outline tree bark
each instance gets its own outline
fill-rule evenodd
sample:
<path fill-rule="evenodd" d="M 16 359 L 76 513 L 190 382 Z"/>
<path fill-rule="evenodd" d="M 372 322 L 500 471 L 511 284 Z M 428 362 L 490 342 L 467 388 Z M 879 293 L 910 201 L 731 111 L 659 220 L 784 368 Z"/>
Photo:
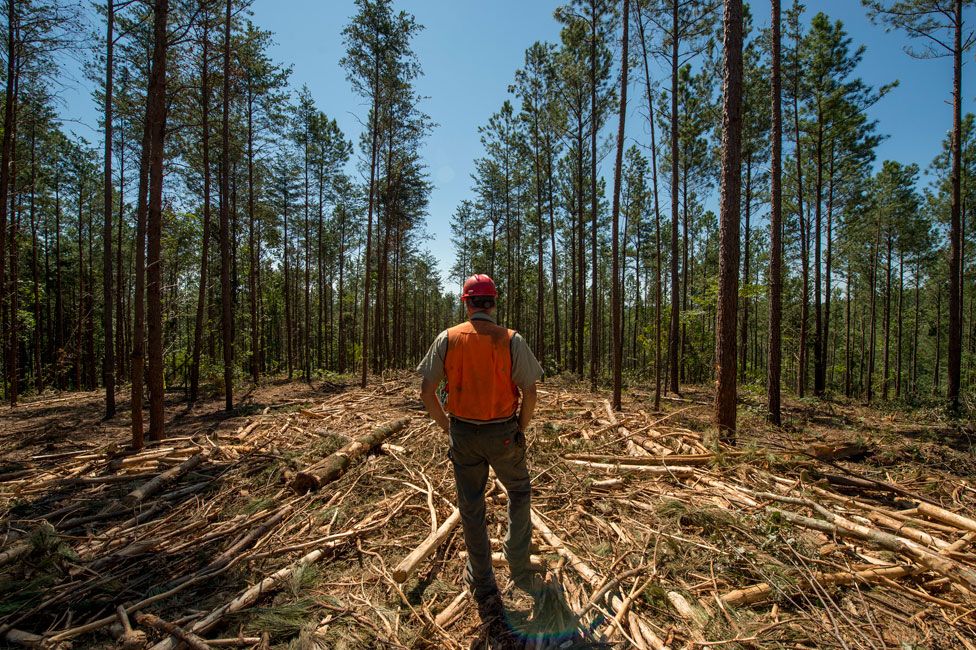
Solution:
<path fill-rule="evenodd" d="M 720 437 L 734 443 L 736 426 L 736 333 L 738 297 L 740 192 L 741 176 L 742 88 L 743 71 L 742 64 L 743 17 L 741 0 L 724 0 L 724 75 L 722 153 L 722 178 L 720 204 L 720 248 L 716 332 L 717 385 L 715 419 Z"/>
<path fill-rule="evenodd" d="M 163 340 L 161 286 L 162 201 L 164 145 L 167 111 L 166 94 L 167 25 L 169 0 L 156 0 L 154 7 L 154 44 L 149 96 L 148 100 L 150 109 L 147 119 L 150 131 L 149 197 L 147 227 L 147 308 L 148 332 L 148 385 L 150 396 L 150 421 L 149 436 L 151 440 L 161 440 L 164 433 L 164 393 Z"/>
<path fill-rule="evenodd" d="M 669 370 L 670 388 L 675 394 L 679 394 L 678 369 L 679 321 L 678 227 L 678 168 L 679 164 L 677 96 L 678 92 L 678 72 L 679 4 L 678 0 L 672 0 L 671 65 L 671 162 L 671 309 L 669 339 Z"/>
<path fill-rule="evenodd" d="M 223 369 L 225 400 L 225 411 L 229 412 L 233 411 L 233 374 L 234 352 L 233 317 L 232 306 L 230 244 L 231 234 L 229 220 L 230 194 L 229 182 L 231 173 L 229 123 L 230 81 L 231 71 L 230 64 L 231 10 L 232 0 L 226 0 L 225 13 L 223 58 L 224 65 L 223 84 L 222 142 L 221 155 L 222 172 L 221 181 L 220 224 L 221 284 Z"/>
<path fill-rule="evenodd" d="M 209 115 L 210 111 L 209 60 L 209 15 L 207 4 L 204 0 L 201 4 L 201 19 L 203 27 L 203 38 L 201 60 L 201 145 L 203 180 L 203 226 L 200 253 L 200 267 L 199 282 L 189 377 L 189 401 L 193 403 L 198 399 L 199 371 L 202 348 L 204 323 L 206 308 L 208 284 L 211 209 L 210 192 L 211 184 L 210 145 L 209 139 L 210 133 Z"/>
<path fill-rule="evenodd" d="M 105 403 L 105 419 L 112 418 L 116 413 L 115 394 L 115 366 L 112 307 L 113 281 L 112 238 L 113 234 L 112 137 L 113 132 L 112 117 L 113 86 L 114 6 L 113 0 L 107 0 L 106 34 L 106 58 L 104 98 L 104 128 L 105 132 L 104 153 L 104 179 L 103 270 L 103 333 L 104 337 L 103 380 L 106 392 Z"/>
<path fill-rule="evenodd" d="M 954 42 L 953 49 L 953 108 L 951 190 L 950 240 L 949 263 L 949 312 L 947 397 L 951 409 L 958 410 L 960 403 L 962 342 L 962 326 L 961 271 L 963 267 L 961 257 L 961 184 L 962 128 L 961 124 L 962 84 L 962 33 L 963 29 L 962 0 L 955 0 Z"/>
<path fill-rule="evenodd" d="M 597 167 L 597 135 L 599 127 L 599 117 L 597 109 L 597 82 L 596 78 L 597 30 L 598 17 L 596 0 L 590 0 L 590 146 L 591 151 L 590 170 L 591 223 L 591 285 L 590 290 L 591 312 L 590 335 L 590 389 L 596 391 L 599 366 L 599 333 L 597 239 L 598 222 Z"/>
<path fill-rule="evenodd" d="M 18 51 L 15 32 L 17 23 L 16 8 L 18 3 L 8 0 L 7 52 L 8 56 L 5 88 L 2 144 L 0 144 L 0 350 L 8 345 L 8 332 L 3 332 L 3 327 L 7 325 L 7 289 L 5 260 L 7 243 L 6 239 L 9 189 L 11 181 L 12 152 L 14 133 L 14 125 L 15 97 L 14 86 L 18 68 Z M 9 354 L 4 354 L 8 372 L 6 376 L 10 379 L 14 370 L 11 366 Z M 12 390 L 11 405 L 16 405 L 15 389 Z M 11 387 L 17 382 L 10 381 Z M 16 244 L 10 242 L 11 249 Z M 10 328 L 15 329 L 11 321 Z"/>
<path fill-rule="evenodd" d="M 621 410 L 622 358 L 622 316 L 619 238 L 620 197 L 627 102 L 629 60 L 628 56 L 629 46 L 629 25 L 630 21 L 629 0 L 623 0 L 622 18 L 623 26 L 621 62 L 620 101 L 612 206 L 612 257 L 611 300 L 612 324 L 613 408 L 617 411 Z"/>

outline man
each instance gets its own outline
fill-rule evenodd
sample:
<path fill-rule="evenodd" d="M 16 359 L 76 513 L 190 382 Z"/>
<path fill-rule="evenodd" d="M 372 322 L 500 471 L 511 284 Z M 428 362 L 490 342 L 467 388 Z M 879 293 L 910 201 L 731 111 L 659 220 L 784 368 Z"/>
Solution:
<path fill-rule="evenodd" d="M 476 274 L 465 281 L 461 298 L 467 310 L 468 321 L 444 331 L 437 337 L 416 370 L 422 377 L 421 396 L 428 413 L 450 438 L 449 456 L 453 464 L 458 502 L 468 556 L 464 578 L 479 605 L 479 612 L 485 620 L 500 613 L 501 604 L 491 562 L 491 551 L 485 516 L 485 491 L 490 465 L 508 492 L 508 530 L 504 543 L 504 550 L 515 585 L 535 595 L 539 579 L 529 569 L 530 519 L 530 482 L 525 459 L 526 442 L 524 433 L 532 419 L 537 400 L 536 383 L 543 376 L 543 370 L 523 338 L 516 332 L 497 325 L 495 318 L 497 291 L 493 281 L 488 275 Z M 441 403 L 435 390 L 444 378 L 447 383 L 447 411 Z"/>

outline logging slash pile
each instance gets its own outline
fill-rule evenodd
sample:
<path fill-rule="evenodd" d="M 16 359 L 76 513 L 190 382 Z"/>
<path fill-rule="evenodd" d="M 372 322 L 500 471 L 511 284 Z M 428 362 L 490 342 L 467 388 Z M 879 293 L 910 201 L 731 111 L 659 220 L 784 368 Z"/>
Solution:
<path fill-rule="evenodd" d="M 134 454 L 124 448 L 124 426 L 98 423 L 99 396 L 93 393 L 0 411 L 0 643 L 13 647 L 76 648 L 458 648 L 463 647 L 636 648 L 976 648 L 976 464 L 970 447 L 945 445 L 940 428 L 855 407 L 793 404 L 786 429 L 769 429 L 746 399 L 738 446 L 716 448 L 707 442 L 709 399 L 703 392 L 667 400 L 659 413 L 645 393 L 631 392 L 616 415 L 602 397 L 558 380 L 542 385 L 537 420 L 528 436 L 533 489 L 534 563 L 545 573 L 546 589 L 537 601 L 511 587 L 501 552 L 496 559 L 510 633 L 488 640 L 461 578 L 464 550 L 445 438 L 423 414 L 414 377 L 395 375 L 367 387 L 287 385 L 268 400 L 257 394 L 230 419 L 192 420 L 170 438 Z M 492 482 L 489 487 L 489 529 L 499 552 L 505 525 L 505 492 Z M 295 386 L 302 396 L 283 398 Z"/>

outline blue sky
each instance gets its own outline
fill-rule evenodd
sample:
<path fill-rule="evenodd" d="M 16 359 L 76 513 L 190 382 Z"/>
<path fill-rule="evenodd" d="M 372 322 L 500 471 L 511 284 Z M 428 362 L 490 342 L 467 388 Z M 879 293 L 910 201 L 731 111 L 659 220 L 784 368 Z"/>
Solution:
<path fill-rule="evenodd" d="M 398 6 L 412 13 L 425 28 L 414 44 L 425 74 L 418 82 L 419 92 L 428 97 L 421 107 L 438 124 L 423 151 L 435 189 L 431 197 L 428 229 L 432 237 L 429 245 L 444 271 L 454 262 L 449 230 L 449 220 L 460 200 L 469 198 L 474 159 L 482 154 L 477 130 L 504 101 L 515 70 L 522 64 L 524 50 L 537 40 L 558 41 L 558 26 L 551 14 L 560 3 L 554 0 L 494 0 L 485 3 L 466 0 L 400 0 Z M 902 33 L 889 33 L 868 21 L 858 0 L 807 0 L 807 19 L 820 10 L 843 22 L 856 43 L 868 47 L 858 74 L 875 86 L 898 79 L 901 84 L 870 111 L 888 137 L 879 147 L 878 158 L 917 163 L 924 169 L 936 154 L 952 119 L 949 88 L 952 74 L 949 59 L 921 61 L 908 57 L 902 47 L 909 42 Z M 274 59 L 293 66 L 292 84 L 296 89 L 306 83 L 320 108 L 337 120 L 347 136 L 357 143 L 367 109 L 360 98 L 354 95 L 338 62 L 343 54 L 341 30 L 355 10 L 352 0 L 254 0 L 253 22 L 275 33 Z M 64 117 L 94 124 L 96 110 L 83 82 L 65 90 Z M 628 112 L 628 140 L 647 144 L 648 136 L 641 114 L 644 107 L 634 100 Z M 975 91 L 971 52 L 964 73 L 964 111 L 973 111 Z M 767 1 L 752 2 L 757 26 L 768 25 Z M 642 98 L 642 86 L 632 86 L 631 98 Z M 98 142 L 98 134 L 78 128 L 90 141 Z"/>

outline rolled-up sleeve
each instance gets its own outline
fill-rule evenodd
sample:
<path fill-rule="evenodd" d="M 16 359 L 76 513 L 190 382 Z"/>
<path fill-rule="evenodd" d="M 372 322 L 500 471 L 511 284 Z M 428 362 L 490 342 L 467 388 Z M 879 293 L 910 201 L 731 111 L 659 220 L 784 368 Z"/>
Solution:
<path fill-rule="evenodd" d="M 519 387 L 524 389 L 532 386 L 543 377 L 544 371 L 521 334 L 515 333 L 511 342 L 512 370 L 512 380 Z"/>
<path fill-rule="evenodd" d="M 428 351 L 415 370 L 425 381 L 429 381 L 435 384 L 439 384 L 445 377 L 444 360 L 446 356 L 448 339 L 446 330 L 440 333 L 430 347 Z"/>

